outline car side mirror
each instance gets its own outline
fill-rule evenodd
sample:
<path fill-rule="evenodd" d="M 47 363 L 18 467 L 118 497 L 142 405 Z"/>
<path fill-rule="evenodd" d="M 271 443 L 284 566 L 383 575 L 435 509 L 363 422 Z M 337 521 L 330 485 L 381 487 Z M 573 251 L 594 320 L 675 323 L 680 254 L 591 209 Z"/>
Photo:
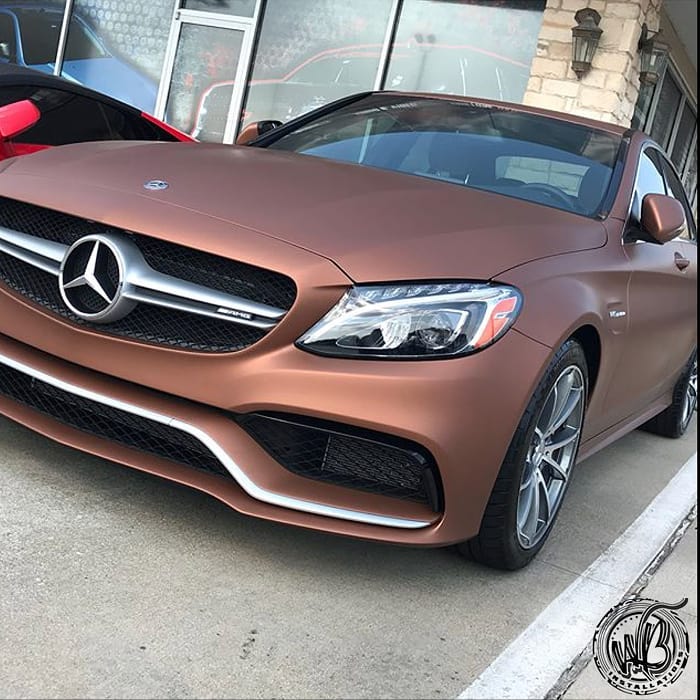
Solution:
<path fill-rule="evenodd" d="M 236 145 L 247 145 L 260 136 L 282 125 L 283 123 L 277 120 L 261 120 L 263 121 L 253 122 L 245 127 L 240 133 L 236 140 Z"/>
<path fill-rule="evenodd" d="M 24 100 L 0 107 L 0 140 L 8 140 L 22 133 L 32 127 L 39 121 L 41 114 L 39 110 L 34 103 L 29 100 Z"/>
<path fill-rule="evenodd" d="M 681 203 L 673 197 L 659 194 L 647 194 L 642 201 L 641 226 L 643 233 L 650 237 L 651 242 L 662 244 L 669 242 L 679 235 L 687 225 L 685 216 L 685 212 Z"/>

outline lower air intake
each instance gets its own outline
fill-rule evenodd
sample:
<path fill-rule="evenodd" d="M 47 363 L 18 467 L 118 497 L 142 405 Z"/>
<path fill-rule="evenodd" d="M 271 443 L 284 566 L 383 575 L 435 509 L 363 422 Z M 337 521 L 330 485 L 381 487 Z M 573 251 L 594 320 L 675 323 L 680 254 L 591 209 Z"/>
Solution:
<path fill-rule="evenodd" d="M 228 472 L 212 453 L 201 443 L 193 437 L 174 428 L 68 392 L 0 363 L 0 395 L 36 410 L 72 428 L 196 469 L 232 478 Z"/>
<path fill-rule="evenodd" d="M 442 494 L 438 475 L 432 457 L 417 444 L 373 431 L 365 431 L 345 425 L 280 414 L 251 414 L 239 417 L 238 422 L 272 457 L 288 470 L 298 475 L 348 488 L 366 491 L 380 495 L 414 501 L 430 505 L 435 512 L 442 511 Z"/>

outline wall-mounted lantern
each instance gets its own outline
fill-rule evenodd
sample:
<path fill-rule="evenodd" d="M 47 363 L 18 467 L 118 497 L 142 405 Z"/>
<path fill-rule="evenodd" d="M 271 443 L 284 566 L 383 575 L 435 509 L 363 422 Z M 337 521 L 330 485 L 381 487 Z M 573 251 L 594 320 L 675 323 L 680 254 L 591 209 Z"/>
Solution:
<path fill-rule="evenodd" d="M 603 31 L 598 26 L 602 17 L 596 10 L 589 8 L 583 8 L 575 13 L 576 26 L 572 27 L 572 69 L 577 75 L 579 79 L 590 70 L 593 58 Z"/>
<path fill-rule="evenodd" d="M 668 56 L 668 45 L 658 38 L 662 31 L 650 32 L 646 24 L 644 22 L 638 45 L 638 50 L 641 56 L 640 77 L 640 83 L 642 86 L 655 85 L 663 74 Z"/>

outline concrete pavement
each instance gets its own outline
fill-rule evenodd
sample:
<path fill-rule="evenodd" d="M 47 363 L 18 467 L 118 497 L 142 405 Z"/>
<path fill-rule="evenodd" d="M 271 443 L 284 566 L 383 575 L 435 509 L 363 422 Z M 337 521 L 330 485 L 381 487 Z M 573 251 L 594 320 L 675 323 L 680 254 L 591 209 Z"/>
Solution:
<path fill-rule="evenodd" d="M 551 541 L 528 569 L 512 574 L 494 572 L 462 560 L 453 550 L 412 550 L 353 541 L 246 518 L 202 494 L 54 444 L 0 418 L 0 697 L 454 697 L 633 521 L 696 449 L 695 428 L 681 441 L 669 441 L 636 431 L 580 466 Z"/>

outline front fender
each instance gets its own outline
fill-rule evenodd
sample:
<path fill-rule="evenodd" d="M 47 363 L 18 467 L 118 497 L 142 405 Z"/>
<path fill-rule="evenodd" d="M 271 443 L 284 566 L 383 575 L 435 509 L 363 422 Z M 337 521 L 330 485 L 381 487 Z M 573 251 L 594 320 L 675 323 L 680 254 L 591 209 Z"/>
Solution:
<path fill-rule="evenodd" d="M 623 348 L 628 324 L 628 290 L 631 273 L 630 265 L 620 249 L 615 249 L 610 244 L 600 249 L 572 253 L 531 262 L 500 275 L 497 281 L 516 286 L 523 293 L 523 307 L 514 327 L 528 337 L 551 348 L 552 354 L 570 337 L 583 327 L 588 326 L 594 328 L 600 342 L 600 360 L 595 387 L 590 397 L 584 438 L 594 435 L 608 427 L 604 413 L 605 397 Z"/>

